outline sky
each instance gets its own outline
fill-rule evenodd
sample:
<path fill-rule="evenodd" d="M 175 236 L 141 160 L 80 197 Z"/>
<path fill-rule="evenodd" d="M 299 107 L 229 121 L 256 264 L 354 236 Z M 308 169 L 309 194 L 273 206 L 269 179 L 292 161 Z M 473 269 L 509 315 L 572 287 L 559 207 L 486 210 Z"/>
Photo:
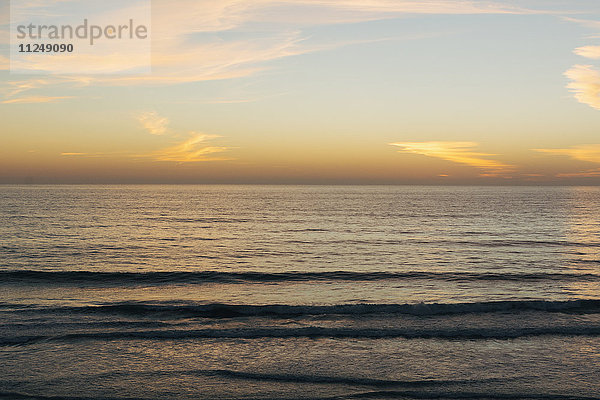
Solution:
<path fill-rule="evenodd" d="M 250 183 L 353 184 L 535 184 L 600 185 L 600 7 L 597 0 L 444 0 L 151 0 L 149 48 L 129 41 L 121 54 L 107 41 L 92 49 L 105 54 L 27 55 L 37 64 L 34 73 L 20 71 L 10 24 L 17 18 L 50 18 L 77 7 L 81 15 L 97 21 L 127 20 L 135 11 L 132 6 L 104 14 L 88 0 L 39 0 L 27 2 L 0 0 L 0 183 Z"/>

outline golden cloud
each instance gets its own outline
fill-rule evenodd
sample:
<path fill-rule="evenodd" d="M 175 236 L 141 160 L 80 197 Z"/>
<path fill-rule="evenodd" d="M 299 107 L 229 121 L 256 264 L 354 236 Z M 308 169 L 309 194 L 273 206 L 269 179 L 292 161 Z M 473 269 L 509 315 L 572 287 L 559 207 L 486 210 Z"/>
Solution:
<path fill-rule="evenodd" d="M 556 155 L 566 156 L 576 160 L 589 162 L 596 163 L 600 163 L 600 144 L 587 144 L 561 149 L 533 149 L 534 151 L 546 153 Z"/>
<path fill-rule="evenodd" d="M 559 156 L 565 156 L 575 160 L 596 163 L 600 163 L 600 144 L 585 144 L 587 145 L 572 146 L 574 147 L 559 149 L 532 149 L 536 151 Z M 590 169 L 579 172 L 569 173 L 560 173 L 555 176 L 560 178 L 573 178 L 600 177 L 600 168 L 596 168 L 594 169 Z"/>
<path fill-rule="evenodd" d="M 213 156 L 216 154 L 222 153 L 230 149 L 226 147 L 207 146 L 206 142 L 211 139 L 220 137 L 216 135 L 208 135 L 199 133 L 191 132 L 189 138 L 178 144 L 155 152 L 148 155 L 158 161 L 170 161 L 182 163 L 195 162 L 232 160 L 231 158 L 225 157 Z"/>
<path fill-rule="evenodd" d="M 496 160 L 488 159 L 496 154 L 481 153 L 472 150 L 478 146 L 478 143 L 470 142 L 439 142 L 431 141 L 429 142 L 408 142 L 392 143 L 390 144 L 401 148 L 400 152 L 417 154 L 441 159 L 474 167 L 486 171 L 485 176 L 498 176 L 513 170 L 514 166 Z"/>

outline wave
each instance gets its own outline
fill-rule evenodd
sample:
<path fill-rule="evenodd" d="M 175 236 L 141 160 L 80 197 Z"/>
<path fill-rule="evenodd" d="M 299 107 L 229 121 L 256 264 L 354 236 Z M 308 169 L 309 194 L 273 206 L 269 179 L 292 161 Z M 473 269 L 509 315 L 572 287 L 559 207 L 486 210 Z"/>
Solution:
<path fill-rule="evenodd" d="M 445 385 L 458 385 L 488 383 L 501 381 L 502 382 L 510 381 L 517 378 L 493 378 L 473 380 L 446 380 L 434 379 L 412 380 L 392 380 L 358 377 L 287 374 L 263 373 L 217 369 L 202 370 L 173 371 L 171 375 L 188 375 L 215 376 L 242 380 L 276 382 L 307 383 L 316 384 L 336 384 L 356 386 L 360 386 L 379 387 L 383 388 L 390 387 L 407 387 L 412 388 Z M 164 377 L 164 372 L 160 371 L 159 374 Z"/>
<path fill-rule="evenodd" d="M 429 400 L 434 399 L 453 399 L 504 400 L 597 400 L 597 397 L 588 397 L 577 395 L 546 394 L 528 393 L 512 393 L 468 392 L 452 392 L 446 391 L 440 392 L 422 391 L 374 391 L 344 396 L 343 399 L 382 399 L 386 398 L 399 399 L 404 399 L 408 398 Z M 331 397 L 329 398 L 320 400 L 340 400 L 342 397 Z"/>
<path fill-rule="evenodd" d="M 344 339 L 388 339 L 392 338 L 413 339 L 470 340 L 507 340 L 527 337 L 550 336 L 565 336 L 572 337 L 581 336 L 596 337 L 600 336 L 600 325 L 580 326 L 517 327 L 497 328 L 437 328 L 431 329 L 423 328 L 342 328 L 320 327 L 286 328 L 273 327 L 257 328 L 238 328 L 178 330 L 153 330 L 135 331 L 131 330 L 102 332 L 83 332 L 52 336 L 48 335 L 5 337 L 0 339 L 0 347 L 20 347 L 39 343 L 56 342 L 135 340 L 178 340 L 201 339 L 285 339 L 306 338 L 317 339 L 321 338 Z"/>
<path fill-rule="evenodd" d="M 359 386 L 378 388 L 396 388 L 400 387 L 411 388 L 430 387 L 452 385 L 469 385 L 516 381 L 524 379 L 523 377 L 510 376 L 499 378 L 461 379 L 438 379 L 434 378 L 398 380 L 392 379 L 383 379 L 355 376 L 323 375 L 284 373 L 266 373 L 225 369 L 181 369 L 167 370 L 160 369 L 156 370 L 126 371 L 113 371 L 87 375 L 88 379 L 95 381 L 100 380 L 117 378 L 132 381 L 142 378 L 169 377 L 200 376 L 229 378 L 227 379 L 263 382 L 278 382 Z M 70 377 L 52 379 L 53 383 L 62 382 Z M 18 384 L 24 384 L 26 381 L 18 381 Z"/>
<path fill-rule="evenodd" d="M 179 318 L 211 318 L 215 319 L 243 317 L 260 317 L 283 318 L 318 316 L 357 316 L 406 315 L 422 317 L 464 314 L 503 313 L 515 313 L 531 311 L 553 313 L 572 313 L 591 314 L 600 313 L 600 300 L 588 300 L 554 301 L 534 300 L 481 302 L 467 303 L 428 303 L 406 304 L 369 304 L 313 305 L 266 305 L 222 304 L 218 303 L 208 304 L 185 303 L 175 304 L 170 302 L 156 303 L 134 302 L 111 303 L 93 306 L 56 307 L 34 308 L 29 306 L 19 309 L 15 308 L 8 312 L 87 314 L 109 314 L 130 316 L 174 319 Z"/>
<path fill-rule="evenodd" d="M 112 272 L 10 270 L 0 272 L 0 282 L 5 283 L 85 284 L 119 285 L 134 284 L 151 284 L 155 285 L 168 284 L 237 283 L 250 283 L 342 281 L 355 281 L 360 282 L 398 280 L 404 281 L 417 280 L 424 280 L 456 282 L 483 281 L 513 281 L 517 282 L 532 281 L 573 281 L 600 282 L 600 275 L 585 273 L 581 274 L 573 273 L 516 273 L 434 272 L 417 271 L 401 272 L 355 272 L 345 271 L 268 273 L 262 272 L 233 272 L 211 271 L 180 272 Z"/>
<path fill-rule="evenodd" d="M 486 240 L 482 239 L 475 240 L 471 240 L 457 239 L 459 240 L 446 239 L 438 240 L 440 239 L 422 240 L 419 239 L 415 240 L 408 240 L 405 242 L 426 245 L 436 245 L 445 244 L 451 246 L 462 246 L 487 247 L 526 247 L 530 248 L 541 247 L 579 247 L 583 248 L 588 247 L 600 247 L 600 242 L 580 242 L 564 240 L 535 240 L 499 239 Z"/>
<path fill-rule="evenodd" d="M 578 395 L 570 395 L 535 393 L 493 393 L 487 392 L 483 393 L 473 392 L 450 392 L 446 390 L 442 392 L 408 390 L 404 391 L 394 390 L 380 390 L 330 397 L 310 397 L 314 400 L 369 399 L 380 399 L 384 398 L 401 399 L 425 399 L 429 400 L 434 399 L 474 399 L 505 400 L 597 400 L 597 397 L 589 397 Z M 0 399 L 19 400 L 153 400 L 148 398 L 140 398 L 120 397 L 116 398 L 98 397 L 83 397 L 36 395 L 31 395 L 15 392 L 0 392 Z M 293 400 L 303 399 L 306 397 L 278 397 L 277 400 L 284 400 L 288 399 Z M 261 396 L 260 400 L 275 400 Z"/>
<path fill-rule="evenodd" d="M 31 395 L 23 393 L 15 392 L 0 392 L 0 399 L 15 400 L 151 400 L 147 399 L 124 397 L 115 398 L 99 397 L 81 397 L 67 396 L 37 395 Z"/>
<path fill-rule="evenodd" d="M 36 395 L 29 395 L 24 393 L 12 392 L 0 392 L 0 399 L 17 400 L 93 400 L 93 398 L 85 397 L 58 396 Z M 132 400 L 131 398 L 126 400 Z"/>

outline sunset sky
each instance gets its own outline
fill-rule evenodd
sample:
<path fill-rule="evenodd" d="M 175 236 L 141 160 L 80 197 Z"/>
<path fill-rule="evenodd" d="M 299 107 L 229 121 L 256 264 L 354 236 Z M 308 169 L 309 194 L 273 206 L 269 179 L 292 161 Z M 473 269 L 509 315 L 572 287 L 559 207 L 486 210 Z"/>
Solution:
<path fill-rule="evenodd" d="M 0 183 L 318 183 L 483 184 L 600 184 L 600 6 L 597 0 L 531 0 L 515 1 L 413 0 L 152 0 L 152 73 L 137 73 L 115 70 L 116 61 L 109 58 L 93 59 L 94 73 L 65 72 L 48 62 L 36 75 L 10 72 L 10 2 L 1 0 L 0 81 Z M 52 0 L 67 8 L 72 0 Z"/>

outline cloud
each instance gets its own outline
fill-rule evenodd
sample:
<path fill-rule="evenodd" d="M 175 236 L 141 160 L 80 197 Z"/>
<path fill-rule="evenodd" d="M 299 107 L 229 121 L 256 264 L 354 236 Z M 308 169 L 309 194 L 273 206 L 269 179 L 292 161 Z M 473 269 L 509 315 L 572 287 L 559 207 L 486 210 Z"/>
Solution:
<path fill-rule="evenodd" d="M 266 63 L 278 59 L 352 44 L 348 42 L 332 42 L 325 45 L 310 44 L 302 30 L 308 26 L 360 22 L 399 17 L 408 14 L 528 14 L 541 12 L 510 6 L 499 1 L 476 0 L 253 0 L 180 0 L 174 5 L 171 0 L 154 0 L 152 6 L 152 74 L 142 75 L 107 75 L 65 74 L 53 57 L 47 57 L 36 67 L 64 76 L 51 79 L 70 78 L 72 83 L 121 86 L 142 85 L 165 85 L 246 77 L 265 70 Z M 98 72 L 113 72 L 124 60 L 118 57 L 94 60 L 93 55 L 89 55 L 81 61 L 81 66 L 95 65 Z M 67 7 L 71 0 L 60 1 L 63 7 Z M 111 20 L 119 20 L 116 16 L 111 15 Z M 357 39 L 356 43 L 365 42 Z"/>
<path fill-rule="evenodd" d="M 580 56 L 591 59 L 600 59 L 600 46 L 584 46 L 578 48 L 574 50 L 574 53 Z"/>
<path fill-rule="evenodd" d="M 73 98 L 72 96 L 32 96 L 28 97 L 16 98 L 5 100 L 0 102 L 2 104 L 23 104 L 42 103 L 46 103 L 55 102 L 61 100 Z"/>
<path fill-rule="evenodd" d="M 530 11 L 490 1 L 441 0 L 336 0 L 180 0 L 175 8 L 170 0 L 158 0 L 153 3 L 153 75 L 137 79 L 137 83 L 175 83 L 179 81 L 195 81 L 234 78 L 253 74 L 264 69 L 260 64 L 280 58 L 320 51 L 323 47 L 310 45 L 306 42 L 303 28 L 310 26 L 360 22 L 398 17 L 408 14 L 495 14 L 529 13 Z M 225 38 L 221 32 L 234 33 Z"/>
<path fill-rule="evenodd" d="M 399 0 L 342 0 L 338 1 L 324 0 L 289 0 L 288 3 L 305 4 L 319 4 L 323 6 L 331 6 L 338 9 L 350 9 L 362 12 L 377 12 L 411 14 L 513 14 L 530 13 L 532 11 L 498 2 L 481 0 Z"/>
<path fill-rule="evenodd" d="M 572 173 L 561 173 L 556 175 L 557 177 L 562 178 L 587 178 L 600 177 L 600 168 L 596 169 L 593 169 L 580 172 Z"/>
<path fill-rule="evenodd" d="M 145 129 L 150 133 L 154 135 L 161 135 L 166 134 L 169 122 L 167 118 L 159 116 L 156 112 L 145 112 L 137 116 L 138 121 L 142 126 Z"/>
<path fill-rule="evenodd" d="M 7 83 L 8 87 L 5 94 L 8 97 L 12 97 L 26 91 L 42 87 L 43 86 L 51 84 L 51 81 L 43 79 L 29 79 L 31 80 L 17 81 L 11 81 Z"/>
<path fill-rule="evenodd" d="M 569 17 L 563 17 L 563 20 L 570 22 L 576 23 L 586 28 L 596 30 L 600 29 L 600 21 L 594 20 L 581 19 Z"/>
<path fill-rule="evenodd" d="M 235 158 L 218 155 L 232 149 L 228 147 L 216 146 L 209 145 L 210 140 L 221 137 L 216 135 L 208 135 L 194 132 L 190 132 L 185 140 L 171 146 L 147 153 L 135 153 L 130 151 L 110 152 L 95 152 L 91 153 L 83 152 L 64 152 L 60 154 L 63 157 L 107 158 L 117 157 L 131 159 L 148 159 L 154 161 L 184 163 L 189 163 L 215 161 L 228 161 Z"/>
<path fill-rule="evenodd" d="M 600 163 L 600 144 L 585 144 L 587 145 L 572 146 L 574 147 L 559 149 L 533 149 L 533 151 L 562 156 L 566 156 L 579 161 L 583 161 L 595 163 Z"/>
<path fill-rule="evenodd" d="M 9 60 L 7 57 L 0 55 L 0 70 L 8 70 L 10 65 L 9 64 Z"/>
<path fill-rule="evenodd" d="M 185 140 L 180 140 L 174 144 L 151 152 L 141 153 L 130 151 L 106 152 L 62 152 L 60 156 L 69 157 L 116 157 L 134 159 L 148 159 L 154 161 L 161 161 L 183 163 L 232 160 L 234 158 L 218 155 L 232 149 L 228 147 L 210 145 L 210 141 L 222 136 L 193 132 L 187 134 Z M 183 136 L 177 132 L 173 132 L 168 129 L 169 120 L 161 116 L 153 111 L 140 113 L 135 117 L 148 132 L 155 135 L 162 135 L 164 139 L 169 137 L 174 141 Z"/>
<path fill-rule="evenodd" d="M 251 23 L 259 23 L 264 26 L 274 24 L 278 26 L 284 25 L 312 25 L 357 22 L 395 17 L 407 14 L 522 14 L 536 12 L 531 10 L 510 6 L 498 2 L 482 0 L 310 0 L 180 0 L 174 8 L 171 1 L 157 0 L 153 3 L 156 17 L 153 21 L 153 32 L 170 32 L 169 36 L 158 34 L 160 38 L 173 39 L 183 32 L 219 32 L 236 29 Z"/>
<path fill-rule="evenodd" d="M 114 74 L 146 73 L 150 72 L 151 66 L 151 58 L 150 54 L 144 54 L 138 49 L 136 54 L 133 50 L 130 54 L 124 54 L 124 50 L 107 54 L 107 50 L 94 54 L 89 52 L 94 50 L 88 50 L 88 54 L 84 53 L 69 53 L 47 54 L 42 58 L 35 55 L 22 55 L 15 59 L 11 59 L 11 70 L 18 73 L 23 72 L 27 73 L 35 71 L 41 74 L 49 74 L 63 76 Z"/>
<path fill-rule="evenodd" d="M 586 144 L 584 145 L 574 146 L 569 148 L 557 149 L 532 149 L 535 151 L 560 156 L 565 156 L 575 160 L 600 164 L 600 144 Z M 583 178 L 600 177 L 600 168 L 595 168 L 577 172 L 555 174 L 557 178 Z"/>
<path fill-rule="evenodd" d="M 146 154 L 142 154 L 130 155 L 133 157 L 140 158 L 150 158 L 156 161 L 169 161 L 182 163 L 208 161 L 228 160 L 231 158 L 219 157 L 213 155 L 230 150 L 226 147 L 208 146 L 207 142 L 212 139 L 220 137 L 216 135 L 210 135 L 194 132 L 190 132 L 187 139 L 177 144 Z M 168 129 L 169 120 L 152 111 L 150 112 L 145 112 L 137 116 L 138 120 L 144 128 L 150 133 L 154 135 L 162 135 L 170 133 Z"/>
<path fill-rule="evenodd" d="M 571 91 L 579 102 L 590 106 L 596 109 L 600 110 L 600 72 L 593 65 L 575 65 L 564 74 L 571 81 L 567 86 Z M 589 45 L 576 48 L 573 53 L 586 58 L 596 60 L 600 59 L 600 46 L 595 46 Z M 565 20 L 577 23 L 585 27 L 596 31 L 600 30 L 600 21 L 570 18 L 564 18 Z"/>
<path fill-rule="evenodd" d="M 65 81 L 65 79 L 59 79 L 52 77 L 42 79 L 40 78 L 25 80 L 11 81 L 3 82 L 0 86 L 2 87 L 0 91 L 4 93 L 4 100 L 0 101 L 0 104 L 22 104 L 55 102 L 61 100 L 74 98 L 74 96 L 53 96 L 35 95 L 23 96 L 23 93 L 48 86 L 55 85 Z M 20 95 L 22 97 L 16 97 Z"/>
<path fill-rule="evenodd" d="M 572 81 L 566 86 L 574 93 L 574 97 L 581 103 L 586 104 L 596 109 L 600 110 L 600 72 L 590 65 L 576 65 L 565 73 L 565 76 Z"/>
<path fill-rule="evenodd" d="M 495 160 L 487 158 L 495 155 L 491 154 L 476 152 L 472 150 L 479 145 L 478 143 L 468 142 L 439 142 L 432 141 L 428 142 L 410 142 L 392 143 L 390 144 L 401 148 L 400 152 L 417 154 L 441 159 L 457 163 L 471 166 L 487 172 L 484 176 L 496 176 L 513 170 L 514 166 Z"/>
<path fill-rule="evenodd" d="M 136 158 L 150 158 L 156 161 L 169 161 L 183 163 L 192 162 L 228 160 L 231 158 L 220 157 L 214 155 L 230 150 L 226 147 L 208 146 L 207 142 L 212 139 L 220 137 L 216 135 L 209 135 L 201 133 L 189 132 L 188 136 L 184 141 L 168 147 L 146 154 L 130 155 Z M 142 113 L 136 118 L 149 133 L 156 135 L 163 135 L 169 133 L 168 127 L 169 121 L 167 118 L 159 116 L 155 111 Z"/>
<path fill-rule="evenodd" d="M 169 161 L 183 163 L 194 162 L 217 161 L 231 160 L 232 158 L 213 156 L 226 151 L 230 149 L 226 147 L 206 146 L 206 142 L 211 139 L 220 137 L 215 135 L 208 135 L 199 133 L 191 132 L 189 138 L 180 143 L 146 155 L 158 161 Z"/>

